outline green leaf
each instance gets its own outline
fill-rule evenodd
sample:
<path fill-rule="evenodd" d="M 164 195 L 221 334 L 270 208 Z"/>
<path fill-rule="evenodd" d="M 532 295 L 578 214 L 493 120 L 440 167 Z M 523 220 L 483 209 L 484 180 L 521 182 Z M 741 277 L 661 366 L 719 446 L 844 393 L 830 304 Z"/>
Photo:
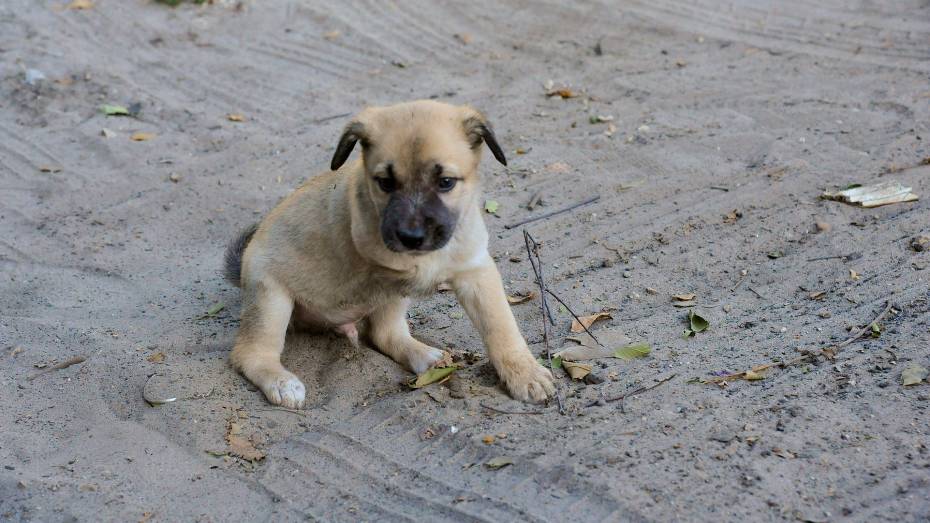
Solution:
<path fill-rule="evenodd" d="M 429 369 L 412 380 L 408 384 L 412 389 L 417 389 L 442 380 L 453 373 L 458 368 L 454 366 L 448 367 L 435 367 Z"/>
<path fill-rule="evenodd" d="M 113 105 L 105 104 L 100 107 L 101 112 L 108 116 L 129 116 L 130 114 L 129 110 L 126 107 L 118 105 Z"/>
<path fill-rule="evenodd" d="M 205 317 L 210 317 L 214 316 L 218 313 L 225 308 L 225 303 L 219 302 L 209 308 L 206 313 Z"/>
<path fill-rule="evenodd" d="M 614 357 L 626 360 L 645 357 L 649 355 L 651 351 L 651 349 L 649 345 L 645 343 L 639 343 L 635 344 L 631 344 L 617 349 L 614 353 Z"/>
<path fill-rule="evenodd" d="M 504 456 L 500 456 L 491 459 L 485 463 L 485 466 L 493 470 L 499 469 L 509 465 L 512 465 L 514 462 L 512 458 Z"/>
<path fill-rule="evenodd" d="M 499 203 L 495 200 L 487 200 L 485 203 L 485 212 L 492 214 L 496 213 L 499 207 Z"/>
<path fill-rule="evenodd" d="M 906 386 L 916 385 L 922 383 L 930 373 L 925 367 L 917 364 L 912 364 L 905 368 L 901 375 L 903 385 Z"/>
<path fill-rule="evenodd" d="M 881 331 L 881 327 L 876 323 L 872 323 L 870 327 L 871 331 L 871 337 L 876 338 L 880 337 Z"/>
<path fill-rule="evenodd" d="M 689 321 L 690 329 L 693 333 L 698 333 L 703 331 L 707 329 L 710 325 L 708 321 L 704 318 L 693 311 L 689 311 L 688 317 Z"/>

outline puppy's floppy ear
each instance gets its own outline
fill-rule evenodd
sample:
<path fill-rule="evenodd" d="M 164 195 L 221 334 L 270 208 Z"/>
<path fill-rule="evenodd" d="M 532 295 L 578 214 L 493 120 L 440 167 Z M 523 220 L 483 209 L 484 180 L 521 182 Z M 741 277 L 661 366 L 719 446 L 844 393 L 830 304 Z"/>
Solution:
<path fill-rule="evenodd" d="M 331 170 L 336 171 L 345 163 L 358 141 L 361 141 L 364 147 L 367 143 L 367 137 L 364 125 L 356 119 L 348 124 L 340 138 L 335 152 L 331 162 Z"/>
<path fill-rule="evenodd" d="M 496 138 L 491 125 L 481 113 L 475 111 L 465 118 L 464 124 L 466 135 L 470 141 L 473 148 L 477 148 L 482 142 L 486 143 L 497 161 L 506 166 L 507 162 L 506 158 Z"/>

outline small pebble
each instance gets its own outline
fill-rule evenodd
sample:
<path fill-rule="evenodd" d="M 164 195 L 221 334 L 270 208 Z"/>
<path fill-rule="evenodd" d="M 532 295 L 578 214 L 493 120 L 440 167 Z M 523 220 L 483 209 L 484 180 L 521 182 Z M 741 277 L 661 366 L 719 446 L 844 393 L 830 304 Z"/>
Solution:
<path fill-rule="evenodd" d="M 629 271 L 624 271 L 622 275 L 623 275 L 624 278 L 630 278 L 632 277 L 632 273 Z"/>

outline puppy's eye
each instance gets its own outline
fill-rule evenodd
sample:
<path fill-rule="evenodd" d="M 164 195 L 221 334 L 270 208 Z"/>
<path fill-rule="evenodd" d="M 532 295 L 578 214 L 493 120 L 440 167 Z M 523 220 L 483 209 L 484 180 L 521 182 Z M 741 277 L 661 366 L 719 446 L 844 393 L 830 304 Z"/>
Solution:
<path fill-rule="evenodd" d="M 383 192 L 388 193 L 394 192 L 397 188 L 396 180 L 392 177 L 377 177 L 375 179 L 379 187 Z"/>
<path fill-rule="evenodd" d="M 447 177 L 443 177 L 438 179 L 438 188 L 440 192 L 447 192 L 452 190 L 455 186 L 458 180 L 455 178 Z"/>

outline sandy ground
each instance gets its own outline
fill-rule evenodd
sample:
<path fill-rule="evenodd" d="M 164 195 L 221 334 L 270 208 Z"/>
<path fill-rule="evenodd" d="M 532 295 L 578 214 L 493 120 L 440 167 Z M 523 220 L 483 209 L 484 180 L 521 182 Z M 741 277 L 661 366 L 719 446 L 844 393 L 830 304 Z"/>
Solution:
<path fill-rule="evenodd" d="M 59 9 L 64 1 L 3 0 L 0 14 L 0 519 L 39 521 L 409 520 L 525 521 L 926 521 L 930 516 L 930 385 L 902 387 L 901 370 L 912 363 L 930 366 L 930 253 L 911 250 L 910 239 L 930 229 L 930 93 L 930 8 L 925 0 L 870 2 L 735 1 L 525 2 L 250 2 L 173 9 L 143 0 L 97 0 L 90 10 Z M 332 336 L 290 335 L 284 360 L 309 386 L 309 406 L 299 414 L 274 409 L 226 363 L 237 325 L 238 294 L 219 273 L 224 245 L 302 181 L 327 166 L 345 117 L 363 106 L 426 97 L 478 106 L 489 114 L 511 161 L 508 168 L 484 161 L 485 189 L 501 208 L 486 220 L 505 283 L 514 294 L 534 288 L 520 230 L 503 224 L 601 195 L 593 205 L 527 227 L 540 240 L 550 286 L 579 312 L 613 311 L 593 332 L 610 341 L 647 341 L 654 349 L 648 359 L 595 361 L 599 384 L 574 383 L 557 370 L 566 410 L 517 404 L 506 396 L 483 355 L 445 385 L 412 392 L 402 384 L 411 376 L 385 357 Z M 484 352 L 452 296 L 441 294 L 410 311 L 415 334 L 446 349 Z M 718 386 L 693 381 L 832 346 L 879 314 L 888 301 L 894 304 L 878 336 L 849 344 L 834 358 L 767 371 L 761 380 Z M 817 199 L 825 189 L 894 179 L 913 187 L 921 201 L 869 210 Z M 692 292 L 711 328 L 683 339 L 686 309 L 673 307 L 671 294 Z M 538 299 L 513 308 L 534 352 L 543 351 Z M 229 427 L 266 456 L 254 464 L 225 454 Z M 587 405 L 675 375 L 671 380 L 623 402 Z M 140 105 L 138 117 L 107 117 L 97 109 L 102 104 Z M 142 399 L 147 383 L 150 393 L 176 395 L 177 402 L 154 408 Z M 553 346 L 569 335 L 570 315 L 557 311 Z M 569 99 L 545 96 L 546 81 L 579 95 Z M 86 362 L 34 376 L 77 355 Z M 483 464 L 507 456 L 514 464 L 494 471 Z M 524 206 L 538 192 L 544 204 L 532 212 Z M 501 414 L 482 405 L 508 411 L 541 410 L 541 414 Z M 136 131 L 155 134 L 146 142 L 129 140 Z"/>

